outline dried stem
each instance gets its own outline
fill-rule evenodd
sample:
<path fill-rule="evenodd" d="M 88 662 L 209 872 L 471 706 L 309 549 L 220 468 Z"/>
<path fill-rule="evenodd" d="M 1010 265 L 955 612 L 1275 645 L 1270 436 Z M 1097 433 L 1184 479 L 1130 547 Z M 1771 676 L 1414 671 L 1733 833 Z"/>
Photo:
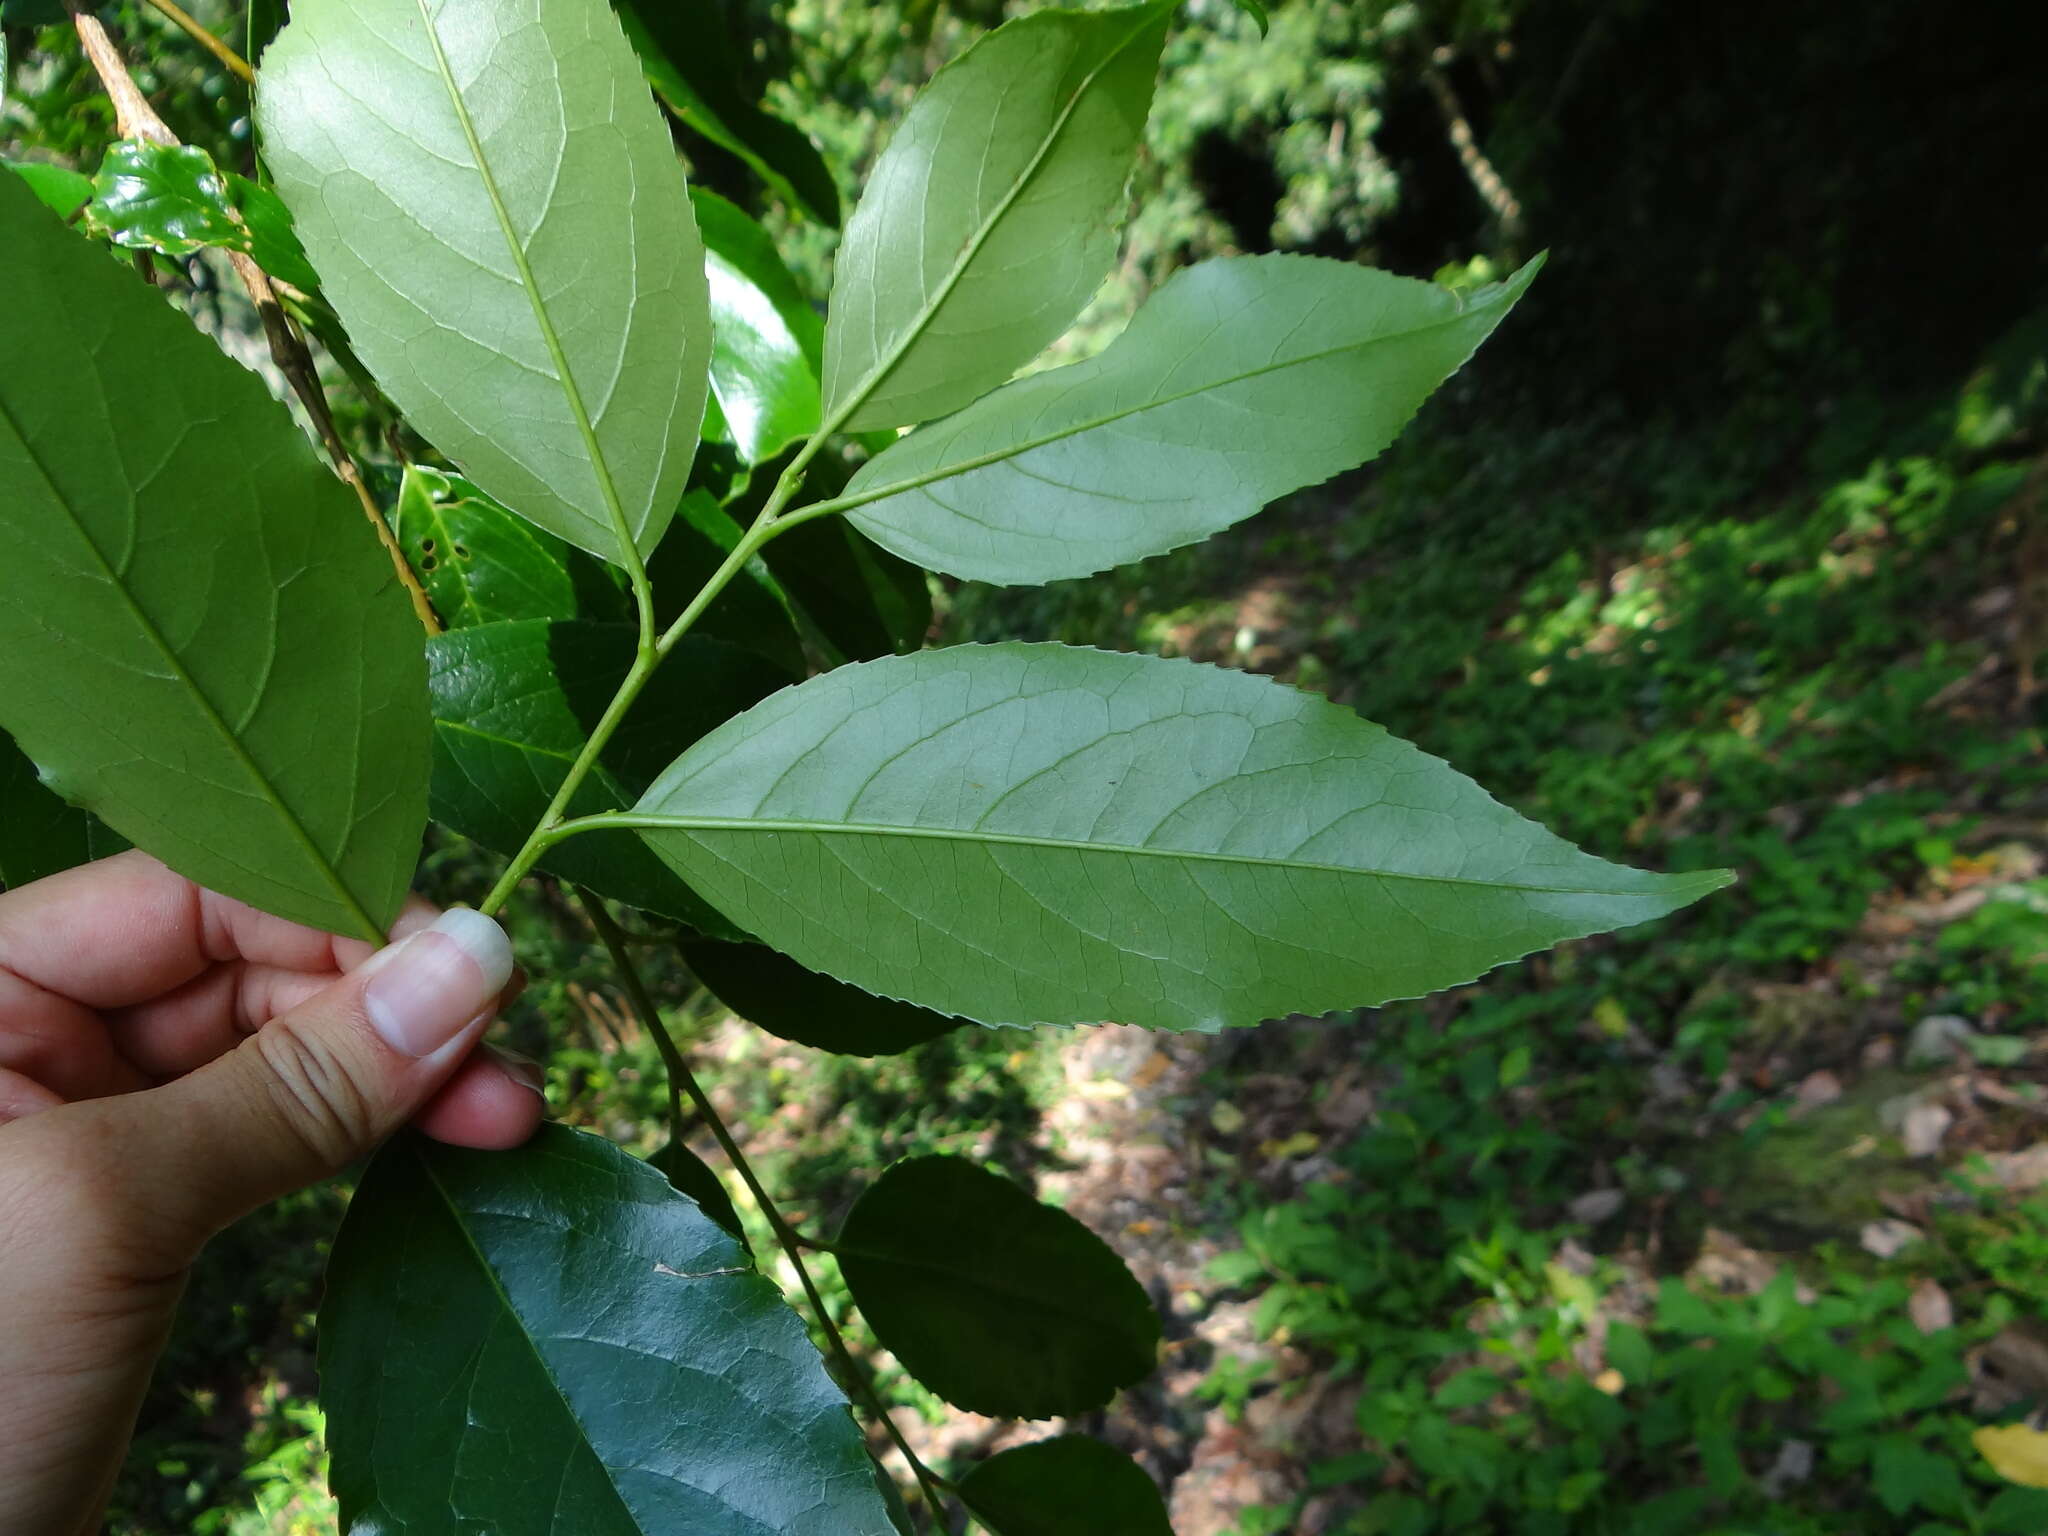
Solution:
<path fill-rule="evenodd" d="M 259 315 L 273 361 L 306 411 L 339 478 L 353 490 L 393 564 L 394 570 L 424 628 L 430 635 L 442 630 L 433 608 L 339 433 L 307 344 L 282 309 L 268 277 L 249 255 L 229 250 L 228 258 Z M 180 142 L 140 91 L 100 18 L 84 8 L 84 0 L 66 0 L 82 44 L 115 108 L 117 128 L 122 137 L 169 147 Z"/>

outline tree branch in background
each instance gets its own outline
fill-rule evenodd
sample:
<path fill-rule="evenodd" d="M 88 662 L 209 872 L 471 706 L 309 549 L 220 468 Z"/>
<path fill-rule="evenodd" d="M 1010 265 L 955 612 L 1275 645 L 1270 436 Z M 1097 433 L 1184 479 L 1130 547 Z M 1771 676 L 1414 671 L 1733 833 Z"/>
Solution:
<path fill-rule="evenodd" d="M 253 70 L 247 61 L 172 0 L 148 0 L 148 4 L 188 34 L 245 84 L 253 84 Z"/>
<path fill-rule="evenodd" d="M 261 320 L 272 359 L 306 411 L 339 478 L 353 490 L 386 551 L 420 621 L 429 634 L 439 633 L 442 625 L 339 433 L 308 346 L 281 308 L 268 277 L 249 255 L 230 251 L 227 256 Z M 121 136 L 170 147 L 180 142 L 140 91 L 102 21 L 78 0 L 67 0 L 82 46 L 115 107 L 117 129 Z M 161 0 L 150 0 L 169 15 L 177 9 Z"/>
<path fill-rule="evenodd" d="M 1494 217 L 1502 242 L 1502 257 L 1511 265 L 1518 262 L 1524 230 L 1521 204 L 1484 151 L 1479 147 L 1459 96 L 1436 58 L 1425 56 L 1420 66 L 1420 76 L 1437 103 L 1452 144 L 1473 187 Z"/>
<path fill-rule="evenodd" d="M 726 1157 L 751 1194 L 796 1273 L 820 1327 L 850 1386 L 862 1399 L 908 1463 L 927 1502 L 935 1527 L 945 1531 L 945 1505 L 938 1478 L 926 1467 L 897 1426 L 870 1379 L 848 1347 L 809 1272 L 803 1256 L 805 1247 L 816 1247 L 796 1233 L 773 1202 L 669 1034 L 631 956 L 627 938 L 596 895 L 578 887 L 578 898 L 617 970 L 629 1001 L 652 1037 L 668 1071 L 672 1090 L 680 1086 L 707 1124 Z"/>

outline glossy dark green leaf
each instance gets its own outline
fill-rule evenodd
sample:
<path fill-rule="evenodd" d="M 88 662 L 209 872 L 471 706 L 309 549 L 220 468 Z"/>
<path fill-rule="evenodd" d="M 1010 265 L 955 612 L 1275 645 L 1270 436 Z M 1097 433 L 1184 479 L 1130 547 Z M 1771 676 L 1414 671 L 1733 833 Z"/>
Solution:
<path fill-rule="evenodd" d="M 269 275 L 289 283 L 307 293 L 314 294 L 319 286 L 318 276 L 308 260 L 287 207 L 273 191 L 248 178 L 231 172 L 227 177 L 233 202 L 248 232 L 248 252 Z"/>
<path fill-rule="evenodd" d="M 653 1169 L 596 1136 L 547 1125 L 522 1149 L 475 1153 L 405 1134 L 372 1162 L 335 1243 L 320 1320 L 321 1392 L 343 1529 L 354 1532 L 477 1533 L 505 1536 L 893 1536 L 861 1435 L 798 1320 L 739 1243 Z"/>
<path fill-rule="evenodd" d="M 840 658 L 855 660 L 918 650 L 924 643 L 932 617 L 930 592 L 923 571 L 871 543 L 842 519 L 828 517 L 791 527 L 768 545 L 761 558 L 824 641 Z"/>
<path fill-rule="evenodd" d="M 747 463 L 758 464 L 811 435 L 821 423 L 817 380 L 800 342 L 771 297 L 737 266 L 712 250 L 706 256 L 715 339 L 711 361 L 711 389 L 727 434 Z"/>
<path fill-rule="evenodd" d="M 767 946 L 710 940 L 685 941 L 681 955 L 698 980 L 738 1015 L 781 1038 L 836 1053 L 867 1057 L 903 1052 L 962 1025 L 959 1019 L 867 993 L 859 988 L 807 970 Z"/>
<path fill-rule="evenodd" d="M 44 205 L 67 221 L 92 199 L 93 185 L 91 178 L 63 167 L 39 162 L 0 160 L 0 165 L 24 180 Z"/>
<path fill-rule="evenodd" d="M 612 569 L 507 510 L 459 475 L 415 464 L 405 470 L 392 521 L 394 533 L 445 627 L 456 629 L 518 619 L 585 619 L 626 622 L 632 618 L 631 600 Z"/>
<path fill-rule="evenodd" d="M 381 934 L 409 887 L 425 817 L 430 732 L 420 631 L 388 559 L 350 496 L 321 463 L 282 405 L 134 274 L 67 229 L 16 176 L 0 176 L 0 261 L 8 301 L 0 306 L 0 720 L 60 794 L 199 883 L 302 923 L 368 937 Z"/>
<path fill-rule="evenodd" d="M 1015 1183 L 961 1159 L 929 1156 L 895 1164 L 855 1203 L 835 1248 L 848 1288 L 876 1336 L 918 1380 L 956 1406 L 991 1415 L 1036 1418 L 1087 1413 L 1153 1371 L 1161 1325 L 1143 1289 L 1112 1250 L 1072 1216 L 1036 1201 Z"/>
<path fill-rule="evenodd" d="M 623 564 L 622 523 L 643 555 L 658 542 L 684 486 L 702 417 L 711 342 L 702 251 L 670 136 L 605 0 L 300 0 L 265 56 L 256 104 L 266 161 L 359 357 L 412 424 L 499 502 L 579 547 Z"/>
<path fill-rule="evenodd" d="M 86 214 L 93 227 L 115 243 L 126 247 L 153 249 L 180 256 L 208 247 L 245 248 L 246 232 L 232 214 L 226 182 L 209 154 L 198 147 L 125 140 L 111 145 L 94 180 L 95 194 Z"/>
<path fill-rule="evenodd" d="M 815 375 L 822 365 L 824 323 L 818 308 L 809 301 L 766 230 L 734 204 L 715 193 L 694 185 L 691 189 L 692 204 L 707 253 L 732 265 L 767 296 L 800 346 Z"/>
<path fill-rule="evenodd" d="M 263 54 L 286 20 L 283 0 L 246 0 L 243 55 L 246 60 L 260 66 Z"/>
<path fill-rule="evenodd" d="M 840 219 L 839 195 L 831 173 L 814 145 L 801 131 L 764 110 L 739 89 L 744 72 L 731 44 L 728 20 L 718 0 L 614 0 L 621 22 L 654 91 L 686 126 L 746 163 L 776 194 L 817 221 L 836 228 Z"/>
<path fill-rule="evenodd" d="M 935 76 L 915 101 L 873 170 L 837 254 L 826 341 L 824 382 L 827 414 L 849 430 L 894 427 L 955 411 L 1003 381 L 1066 329 L 1112 266 L 1127 181 L 1150 105 L 1161 46 L 1176 0 L 1098 11 L 1051 8 L 1011 21 L 985 36 Z"/>
<path fill-rule="evenodd" d="M 858 469 L 847 493 L 880 498 L 849 514 L 870 537 L 908 560 L 964 578 L 1000 583 L 1037 583 L 1080 576 L 1191 543 L 1245 518 L 1276 497 L 1355 466 L 1382 451 L 1441 382 L 1464 363 L 1514 305 L 1541 264 L 1533 261 L 1510 281 L 1466 294 L 1335 260 L 1277 255 L 1212 261 L 1176 274 L 1104 353 L 1086 362 L 1029 376 L 896 443 Z"/>
<path fill-rule="evenodd" d="M 692 632 L 721 639 L 768 657 L 794 681 L 808 672 L 790 598 L 763 561 L 757 558 L 737 575 L 699 619 Z M 674 620 L 743 537 L 741 526 L 703 490 L 691 490 L 679 504 L 672 532 L 649 562 L 649 575 L 654 584 L 658 620 L 665 626 Z"/>
<path fill-rule="evenodd" d="M 63 24 L 68 18 L 68 10 L 63 0 L 0 0 L 0 23 L 27 28 Z"/>
<path fill-rule="evenodd" d="M 1008 1450 L 978 1464 L 959 1484 L 961 1497 L 996 1536 L 1174 1536 L 1159 1488 L 1137 1463 L 1104 1443 L 1082 1436 L 1066 1436 Z"/>
<path fill-rule="evenodd" d="M 677 1191 L 689 1197 L 711 1219 L 746 1246 L 744 1227 L 729 1192 L 713 1170 L 683 1142 L 673 1139 L 650 1159 Z"/>
<path fill-rule="evenodd" d="M 269 273 L 310 292 L 318 283 L 299 243 L 287 210 L 275 194 L 246 178 L 222 172 L 201 147 L 124 140 L 111 145 L 93 182 L 93 197 L 85 209 L 88 226 L 117 245 L 182 257 L 208 247 L 248 253 Z"/>
<path fill-rule="evenodd" d="M 428 646 L 434 721 L 432 808 L 435 819 L 501 855 L 517 852 L 541 816 L 633 661 L 634 635 L 631 626 L 531 620 L 488 624 L 434 636 Z M 786 682 L 782 673 L 754 654 L 710 637 L 686 635 L 652 680 L 569 805 L 569 815 L 581 815 L 628 806 L 677 749 Z M 567 840 L 548 852 L 540 867 L 614 899 L 729 936 L 736 931 L 627 832 L 599 832 Z"/>
<path fill-rule="evenodd" d="M 1728 882 L 1725 872 L 1663 875 L 1616 866 L 1582 852 L 1492 800 L 1472 780 L 1338 705 L 1260 677 L 1181 661 L 1045 645 L 1007 644 L 939 650 L 841 668 L 774 696 L 702 739 L 658 779 L 635 808 L 651 844 L 736 925 L 807 966 L 876 992 L 991 1024 L 1120 1022 L 1204 1030 L 1387 1001 L 1458 984 L 1538 947 L 1667 914 Z"/>
<path fill-rule="evenodd" d="M 90 814 L 68 805 L 41 783 L 34 766 L 5 733 L 0 733 L 0 888 L 12 889 L 119 851 L 130 846 Z"/>

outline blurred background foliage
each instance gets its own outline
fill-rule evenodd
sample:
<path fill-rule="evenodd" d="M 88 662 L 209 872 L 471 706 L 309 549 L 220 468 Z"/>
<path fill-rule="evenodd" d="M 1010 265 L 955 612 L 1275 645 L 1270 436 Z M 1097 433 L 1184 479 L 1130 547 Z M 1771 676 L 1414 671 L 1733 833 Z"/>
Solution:
<path fill-rule="evenodd" d="M 2039 669 L 2048 638 L 2048 100 L 2022 0 L 1849 0 L 1707 8 L 1660 0 L 1277 0 L 1266 33 L 1228 0 L 1190 0 L 1169 46 L 1122 263 L 1056 357 L 1098 349 L 1171 270 L 1218 253 L 1292 249 L 1467 284 L 1541 248 L 1552 264 L 1513 320 L 1376 467 L 1297 498 L 1216 541 L 1085 582 L 1035 590 L 937 589 L 936 639 L 1040 637 L 1183 654 L 1274 674 L 1352 704 L 1596 852 L 1666 868 L 1734 864 L 1743 884 L 1679 918 L 1532 960 L 1455 994 L 1362 1017 L 1181 1040 L 1123 1031 L 956 1033 L 879 1064 L 822 1056 L 728 1019 L 650 933 L 662 994 L 762 1170 L 811 1230 L 828 1231 L 875 1168 L 907 1152 L 969 1152 L 1038 1182 L 1124 1251 L 1168 1314 L 1163 1373 L 1088 1427 L 1136 1453 L 1171 1490 L 1179 1536 L 1418 1536 L 1432 1532 L 2042 1532 L 2048 1492 L 2007 1481 L 1979 1437 L 2048 1407 L 2048 789 Z M 308 1346 L 320 1259 L 343 1196 L 323 1189 L 251 1220 L 207 1255 L 116 1505 L 120 1532 L 329 1532 Z M 848 205 L 915 88 L 982 29 L 1033 5 L 915 0 L 691 0 L 728 31 L 739 93 L 810 136 Z M 657 1055 L 620 1009 L 574 908 L 542 887 L 514 918 L 533 983 L 511 1030 L 549 1065 L 556 1113 L 652 1153 L 668 1134 Z M 113 128 L 69 37 L 33 0 L 6 0 L 7 85 L 0 153 L 93 170 Z M 251 170 L 246 92 L 151 8 L 124 0 L 105 8 L 170 125 L 235 170 Z M 745 158 L 680 131 L 695 177 L 763 217 L 821 303 L 835 230 L 777 193 Z M 879 1357 L 885 1381 L 940 1462 L 1031 1436 L 948 1415 Z M 475 899 L 490 860 L 442 840 L 426 866 L 439 899 Z M 199 14 L 234 39 L 249 18 L 217 0 Z"/>

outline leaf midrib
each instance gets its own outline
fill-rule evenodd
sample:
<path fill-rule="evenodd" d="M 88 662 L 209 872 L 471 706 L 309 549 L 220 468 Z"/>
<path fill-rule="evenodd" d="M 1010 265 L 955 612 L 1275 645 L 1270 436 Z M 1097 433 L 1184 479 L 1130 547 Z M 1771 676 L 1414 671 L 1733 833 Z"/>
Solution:
<path fill-rule="evenodd" d="M 867 487 L 835 499 L 829 510 L 853 510 L 1022 456 L 1049 445 L 1279 371 L 1306 366 L 1347 353 L 1358 352 L 1446 328 L 1481 312 L 1483 305 L 1473 304 L 1421 325 L 1274 361 L 1090 419 L 963 460 L 948 462 L 927 472 L 880 486 Z M 1053 377 L 1064 369 L 1033 377 Z"/>
<path fill-rule="evenodd" d="M 1103 72 L 1109 69 L 1144 31 L 1157 13 L 1153 6 L 1080 82 L 1047 130 L 1027 166 L 968 241 L 935 292 L 922 305 L 900 341 L 862 377 L 844 405 L 833 411 L 818 435 L 822 437 L 856 415 L 902 361 L 958 285 L 1000 223 L 1036 177 L 1075 112 Z"/>
<path fill-rule="evenodd" d="M 97 565 L 108 587 L 114 591 L 148 641 L 156 648 L 170 671 L 197 704 L 201 714 L 259 790 L 261 799 L 272 806 L 315 870 L 323 876 L 364 937 L 374 944 L 384 943 L 385 934 L 269 778 L 153 620 L 140 605 L 78 515 L 5 399 L 0 397 L 0 416 Z"/>
<path fill-rule="evenodd" d="M 444 50 L 428 0 L 415 0 L 444 88 L 473 157 L 480 180 L 490 202 L 535 321 L 555 367 L 557 380 L 583 441 L 593 477 L 620 546 L 619 561 L 630 568 L 638 555 L 637 539 L 624 510 L 610 469 L 574 376 L 470 114 Z"/>
<path fill-rule="evenodd" d="M 1085 841 L 970 829 L 777 819 L 693 817 L 638 811 L 589 817 L 592 827 L 622 827 L 644 830 L 792 833 L 821 836 L 878 836 L 981 843 L 1103 855 L 1124 855 L 1328 873 L 1339 875 L 1543 894 L 1621 896 L 1661 894 L 1655 890 L 1607 886 L 1549 885 L 1410 872 L 1269 856 Z M 1733 877 L 1726 871 L 1672 873 L 1659 877 L 1667 882 L 1719 876 L 1707 890 L 1727 884 Z"/>

